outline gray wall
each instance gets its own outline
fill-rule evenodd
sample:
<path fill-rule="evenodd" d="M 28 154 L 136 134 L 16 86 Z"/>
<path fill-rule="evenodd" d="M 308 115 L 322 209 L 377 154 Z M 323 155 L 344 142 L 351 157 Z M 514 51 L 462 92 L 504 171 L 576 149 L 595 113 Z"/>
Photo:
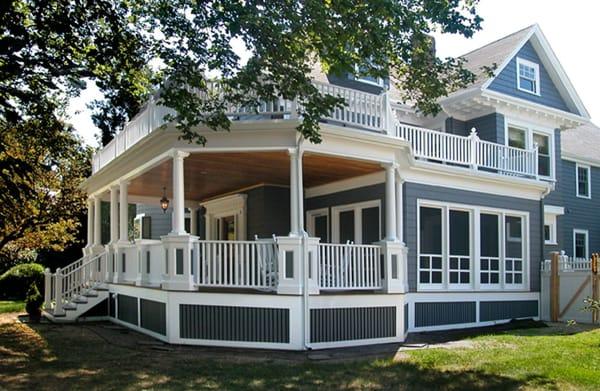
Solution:
<path fill-rule="evenodd" d="M 541 201 L 528 200 L 512 197 L 508 197 L 426 185 L 406 182 L 404 186 L 404 197 L 403 201 L 404 213 L 404 240 L 408 248 L 408 279 L 410 292 L 416 291 L 417 281 L 417 200 L 421 199 L 500 208 L 529 212 L 530 224 L 529 240 L 530 252 L 530 291 L 539 291 L 539 279 L 540 261 L 542 257 L 542 226 Z"/>
<path fill-rule="evenodd" d="M 504 144 L 505 142 L 504 119 L 504 115 L 497 113 L 492 113 L 487 115 L 471 119 L 467 121 L 462 121 L 451 117 L 446 119 L 445 124 L 445 129 L 447 133 L 449 133 L 464 136 L 468 136 L 472 128 L 475 127 L 480 138 L 483 140 Z"/>
<path fill-rule="evenodd" d="M 577 113 L 569 109 L 551 79 L 548 73 L 530 42 L 527 42 L 490 85 L 489 89 L 519 98 L 562 110 Z M 540 74 L 540 96 L 518 90 L 517 83 L 516 56 L 539 64 Z"/>
<path fill-rule="evenodd" d="M 247 196 L 247 240 L 254 240 L 255 234 L 262 238 L 270 237 L 274 234 L 280 236 L 289 234 L 290 230 L 290 199 L 289 188 L 274 186 L 264 186 L 252 189 L 246 192 Z"/>
<path fill-rule="evenodd" d="M 327 77 L 329 83 L 335 85 L 353 89 L 377 95 L 383 93 L 384 88 L 374 85 L 356 80 L 352 74 L 337 75 L 333 74 L 329 74 Z M 389 85 L 389 79 L 385 78 L 383 82 L 386 89 Z"/>
<path fill-rule="evenodd" d="M 137 204 L 137 214 L 142 214 L 142 213 L 151 218 L 151 239 L 159 240 L 161 236 L 167 235 L 171 231 L 172 217 L 172 208 L 169 208 L 164 214 L 160 206 Z"/>

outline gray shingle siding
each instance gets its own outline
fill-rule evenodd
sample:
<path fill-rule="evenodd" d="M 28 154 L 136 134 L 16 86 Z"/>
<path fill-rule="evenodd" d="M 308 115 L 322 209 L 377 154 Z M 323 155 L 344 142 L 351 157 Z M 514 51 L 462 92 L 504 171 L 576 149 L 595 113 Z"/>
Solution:
<path fill-rule="evenodd" d="M 465 122 L 452 117 L 450 117 L 445 120 L 445 132 L 448 133 L 462 136 L 466 136 L 469 134 L 468 133 Z"/>
<path fill-rule="evenodd" d="M 539 201 L 460 190 L 427 185 L 404 182 L 404 198 L 403 202 L 404 212 L 404 240 L 408 248 L 408 274 L 409 290 L 415 293 L 417 286 L 417 199 L 447 202 L 488 207 L 499 208 L 529 212 L 529 223 L 530 269 L 529 278 L 531 291 L 539 291 L 540 282 L 539 275 L 542 245 L 542 227 L 541 202 Z"/>
<path fill-rule="evenodd" d="M 172 213 L 171 209 L 167 210 L 167 212 L 163 213 L 162 209 L 158 206 L 138 204 L 136 208 L 137 210 L 137 214 L 144 214 L 147 216 L 151 217 L 151 239 L 160 240 L 160 237 L 166 235 L 171 231 Z"/>
<path fill-rule="evenodd" d="M 350 74 L 338 75 L 330 74 L 327 75 L 327 79 L 330 84 L 348 88 L 369 93 L 378 95 L 384 92 L 384 88 L 357 80 Z M 384 87 L 389 86 L 389 79 L 383 79 Z"/>
<path fill-rule="evenodd" d="M 504 115 L 497 113 L 492 113 L 487 115 L 469 120 L 465 124 L 466 135 L 470 134 L 470 129 L 475 128 L 479 137 L 483 140 L 504 144 L 505 142 Z"/>
<path fill-rule="evenodd" d="M 554 84 L 531 43 L 527 42 L 519 51 L 515 57 L 513 57 L 507 65 L 493 81 L 488 88 L 492 90 L 540 104 L 576 114 L 580 114 L 575 111 L 570 110 Z M 518 57 L 539 64 L 540 74 L 540 96 L 521 91 L 517 87 L 517 79 L 516 58 Z"/>

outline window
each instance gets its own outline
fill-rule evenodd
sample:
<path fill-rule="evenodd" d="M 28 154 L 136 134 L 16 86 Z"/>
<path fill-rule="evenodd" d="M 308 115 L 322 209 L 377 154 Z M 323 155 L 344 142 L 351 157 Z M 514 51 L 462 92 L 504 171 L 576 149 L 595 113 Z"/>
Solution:
<path fill-rule="evenodd" d="M 307 222 L 307 231 L 311 237 L 316 237 L 320 238 L 320 243 L 329 243 L 329 211 L 327 207 L 322 209 L 308 211 L 306 220 Z"/>
<path fill-rule="evenodd" d="M 423 285 L 436 285 L 441 286 L 442 282 L 442 221 L 442 208 L 421 207 L 419 213 L 419 236 L 420 240 L 419 251 L 419 283 Z"/>
<path fill-rule="evenodd" d="M 521 149 L 532 150 L 536 144 L 538 148 L 537 174 L 542 177 L 549 178 L 554 178 L 554 163 L 553 159 L 554 151 L 554 130 L 550 129 L 541 129 L 537 126 L 519 123 L 518 125 L 508 119 L 506 127 L 506 142 L 508 146 Z M 510 159 L 509 155 L 506 159 Z"/>
<path fill-rule="evenodd" d="M 523 282 L 523 255 L 524 251 L 523 244 L 523 219 L 519 216 L 506 216 L 505 218 L 506 232 L 511 232 L 510 240 L 505 240 L 505 258 L 504 262 L 505 274 L 505 285 L 521 285 Z"/>
<path fill-rule="evenodd" d="M 590 173 L 591 175 L 590 167 L 578 164 L 576 164 L 576 193 L 577 197 L 586 198 L 591 198 Z"/>
<path fill-rule="evenodd" d="M 360 244 L 369 244 L 381 240 L 380 205 L 380 200 L 375 200 L 349 205 L 337 206 L 332 208 L 332 239 L 334 243 L 343 243 L 350 242 Z"/>
<path fill-rule="evenodd" d="M 519 90 L 533 94 L 540 95 L 539 65 L 530 61 L 525 60 L 517 57 L 517 86 Z"/>
<path fill-rule="evenodd" d="M 360 82 L 377 86 L 382 87 L 384 86 L 384 82 L 382 78 L 378 77 L 370 76 L 367 71 L 367 67 L 362 67 L 356 64 L 355 71 L 358 76 L 354 77 L 352 74 L 351 77 Z"/>
<path fill-rule="evenodd" d="M 497 289 L 524 289 L 527 282 L 528 248 L 528 216 L 526 212 L 515 211 L 434 201 L 424 201 L 418 200 L 417 242 L 418 290 Z M 476 230 L 472 228 L 475 221 L 480 228 Z"/>
<path fill-rule="evenodd" d="M 151 239 L 151 217 L 144 214 L 139 214 L 134 218 L 133 231 L 134 239 Z"/>
<path fill-rule="evenodd" d="M 575 258 L 580 259 L 588 259 L 588 231 L 584 230 L 574 229 L 573 232 L 573 244 L 574 248 L 573 253 Z"/>
<path fill-rule="evenodd" d="M 544 205 L 544 241 L 546 245 L 557 245 L 557 217 L 564 214 L 564 207 L 555 206 L 551 205 Z"/>
<path fill-rule="evenodd" d="M 497 286 L 500 282 L 500 240 L 499 221 L 500 215 L 492 214 L 480 213 L 480 284 L 483 286 Z"/>
<path fill-rule="evenodd" d="M 550 145 L 549 136 L 542 134 L 533 132 L 533 139 L 534 145 L 538 145 L 538 175 L 543 176 L 549 177 L 551 173 L 551 168 Z"/>

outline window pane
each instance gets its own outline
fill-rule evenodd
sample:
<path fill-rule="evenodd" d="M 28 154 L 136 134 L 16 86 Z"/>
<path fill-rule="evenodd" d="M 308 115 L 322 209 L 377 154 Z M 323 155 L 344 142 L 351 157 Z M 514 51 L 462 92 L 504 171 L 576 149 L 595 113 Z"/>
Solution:
<path fill-rule="evenodd" d="M 362 216 L 362 244 L 370 244 L 376 242 L 380 240 L 379 229 L 380 226 L 379 221 L 380 214 L 379 207 L 373 207 L 367 208 L 361 210 Z"/>
<path fill-rule="evenodd" d="M 535 92 L 535 84 L 534 80 L 532 80 L 521 77 L 520 80 L 520 87 L 523 89 L 533 92 Z"/>
<path fill-rule="evenodd" d="M 315 230 L 314 235 L 322 240 L 320 241 L 324 243 L 325 243 L 329 242 L 328 233 L 328 216 L 326 215 L 322 215 L 320 216 L 316 216 L 314 219 L 314 224 Z"/>
<path fill-rule="evenodd" d="M 587 196 L 589 195 L 588 189 L 589 189 L 588 185 L 589 179 L 589 173 L 588 168 L 584 167 L 578 167 L 577 171 L 577 175 L 578 183 L 577 181 L 578 191 L 578 195 Z"/>
<path fill-rule="evenodd" d="M 481 214 L 480 217 L 481 246 L 480 250 L 481 256 L 488 257 L 499 257 L 499 244 L 498 235 L 499 231 L 498 226 L 498 220 L 499 216 L 488 214 Z"/>
<path fill-rule="evenodd" d="M 509 146 L 510 146 L 518 148 L 525 149 L 526 145 L 525 138 L 525 131 L 521 129 L 510 127 L 508 129 L 509 142 Z"/>
<path fill-rule="evenodd" d="M 522 218 L 513 216 L 506 216 L 506 237 L 505 245 L 506 257 L 511 258 L 522 258 Z"/>
<path fill-rule="evenodd" d="M 545 135 L 534 133 L 533 138 L 534 143 L 537 143 L 538 147 L 538 174 L 544 176 L 550 176 L 550 146 L 549 137 Z"/>
<path fill-rule="evenodd" d="M 340 232 L 340 243 L 345 243 L 348 241 L 354 242 L 355 240 L 354 234 L 355 230 L 354 212 L 352 209 L 348 211 L 344 211 L 340 212 L 339 216 Z"/>
<path fill-rule="evenodd" d="M 469 212 L 463 211 L 449 210 L 449 223 L 450 245 L 450 255 L 470 255 L 469 227 L 470 223 L 470 217 Z"/>
<path fill-rule="evenodd" d="M 442 219 L 441 214 L 441 209 L 436 208 L 420 207 L 420 252 L 424 254 L 441 254 L 441 248 L 442 228 L 441 223 Z"/>

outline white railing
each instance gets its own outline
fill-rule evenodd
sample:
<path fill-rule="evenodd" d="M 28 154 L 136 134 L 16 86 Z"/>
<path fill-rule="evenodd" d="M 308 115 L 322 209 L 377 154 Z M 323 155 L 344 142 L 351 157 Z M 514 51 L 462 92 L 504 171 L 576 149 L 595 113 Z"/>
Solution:
<path fill-rule="evenodd" d="M 592 263 L 590 259 L 570 257 L 571 256 L 561 255 L 558 263 L 559 271 L 591 271 L 591 267 Z M 548 272 L 551 271 L 551 260 L 545 260 L 541 266 L 542 271 Z"/>
<path fill-rule="evenodd" d="M 473 128 L 470 136 L 461 136 L 403 124 L 396 122 L 394 135 L 410 143 L 415 157 L 430 160 L 475 168 L 482 168 L 494 171 L 501 174 L 531 177 L 537 177 L 537 159 L 538 153 L 536 148 L 525 150 L 479 139 Z"/>
<path fill-rule="evenodd" d="M 361 128 L 376 130 L 385 130 L 385 114 L 387 110 L 387 106 L 384 94 L 377 95 L 364 92 L 353 89 L 342 87 L 326 83 L 316 82 L 312 84 L 318 89 L 321 94 L 345 98 L 345 107 L 334 109 L 325 119 L 333 120 L 340 123 L 352 125 Z"/>
<path fill-rule="evenodd" d="M 382 288 L 381 253 L 381 248 L 377 245 L 339 244 L 320 243 L 318 253 L 319 259 L 318 263 L 319 275 L 319 288 L 323 290 L 357 290 L 366 289 L 370 290 Z"/>
<path fill-rule="evenodd" d="M 246 288 L 275 289 L 277 285 L 277 250 L 275 240 L 243 241 L 236 241 L 202 240 L 194 244 L 195 256 L 194 278 L 197 285 L 207 287 Z"/>

